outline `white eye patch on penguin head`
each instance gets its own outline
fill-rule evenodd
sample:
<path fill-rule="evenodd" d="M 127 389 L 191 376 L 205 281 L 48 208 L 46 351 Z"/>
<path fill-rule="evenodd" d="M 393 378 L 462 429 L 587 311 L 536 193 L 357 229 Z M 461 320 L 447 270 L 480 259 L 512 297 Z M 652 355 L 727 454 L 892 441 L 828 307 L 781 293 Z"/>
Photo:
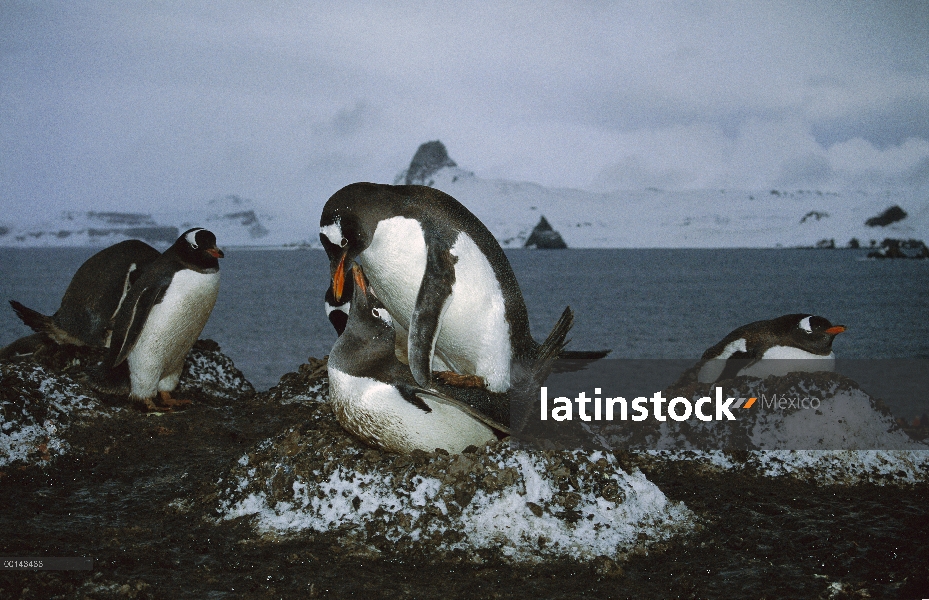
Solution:
<path fill-rule="evenodd" d="M 215 233 L 201 227 L 196 227 L 188 230 L 179 237 L 173 247 L 188 260 L 205 266 L 216 265 L 215 259 L 224 257 L 222 250 L 218 248 Z"/>
<path fill-rule="evenodd" d="M 807 316 L 799 322 L 798 327 L 804 331 L 808 333 L 812 333 L 812 327 L 810 323 L 812 316 Z"/>
<path fill-rule="evenodd" d="M 386 324 L 392 326 L 392 318 L 386 308 L 380 307 L 373 307 L 372 310 L 372 315 L 382 321 Z"/>
<path fill-rule="evenodd" d="M 198 249 L 199 245 L 197 241 L 197 237 L 198 233 L 206 230 L 202 228 L 193 228 L 184 233 L 183 236 L 184 238 L 192 249 Z"/>
<path fill-rule="evenodd" d="M 819 335 L 823 334 L 836 335 L 842 332 L 847 328 L 841 325 L 833 326 L 829 320 L 821 316 L 809 315 L 800 320 L 797 327 L 809 335 Z"/>

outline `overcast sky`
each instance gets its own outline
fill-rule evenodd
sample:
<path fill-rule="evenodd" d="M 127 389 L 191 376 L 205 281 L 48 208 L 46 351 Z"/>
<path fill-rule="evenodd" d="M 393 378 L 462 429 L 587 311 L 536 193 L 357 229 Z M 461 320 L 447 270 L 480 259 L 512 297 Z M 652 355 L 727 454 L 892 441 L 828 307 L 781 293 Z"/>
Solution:
<path fill-rule="evenodd" d="M 459 165 L 481 176 L 595 190 L 662 188 L 820 189 L 929 187 L 929 1 L 855 2 L 456 2 L 23 2 L 0 0 L 0 217 L 66 209 L 158 210 L 235 193 L 265 206 L 303 207 L 314 212 L 341 186 L 359 180 L 391 182 L 423 141 L 441 139 Z"/>

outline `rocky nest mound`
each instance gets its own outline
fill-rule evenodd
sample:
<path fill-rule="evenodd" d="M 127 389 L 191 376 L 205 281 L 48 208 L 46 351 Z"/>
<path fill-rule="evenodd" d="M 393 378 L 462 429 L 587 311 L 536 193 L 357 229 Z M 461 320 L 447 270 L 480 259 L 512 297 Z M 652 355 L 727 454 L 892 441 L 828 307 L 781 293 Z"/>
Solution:
<path fill-rule="evenodd" d="M 680 503 L 672 502 L 638 470 L 625 470 L 613 455 L 604 452 L 528 451 L 506 441 L 468 449 L 460 455 L 450 455 L 442 450 L 401 455 L 384 453 L 361 444 L 341 428 L 325 401 L 312 404 L 308 421 L 260 444 L 244 455 L 221 481 L 221 519 L 249 518 L 266 537 L 339 530 L 341 545 L 359 554 L 412 553 L 435 560 L 456 558 L 476 562 L 495 556 L 510 561 L 534 561 L 553 557 L 621 559 L 625 553 L 639 550 L 694 526 L 694 516 Z"/>
<path fill-rule="evenodd" d="M 71 429 L 75 427 L 93 427 L 101 419 L 110 419 L 124 410 L 136 410 L 128 398 L 98 393 L 87 384 L 85 371 L 103 358 L 103 350 L 87 347 L 63 346 L 49 342 L 40 345 L 34 354 L 0 361 L 0 466 L 44 465 L 72 449 Z M 256 391 L 213 340 L 199 340 L 188 354 L 181 379 L 174 396 L 217 407 L 253 395 Z"/>

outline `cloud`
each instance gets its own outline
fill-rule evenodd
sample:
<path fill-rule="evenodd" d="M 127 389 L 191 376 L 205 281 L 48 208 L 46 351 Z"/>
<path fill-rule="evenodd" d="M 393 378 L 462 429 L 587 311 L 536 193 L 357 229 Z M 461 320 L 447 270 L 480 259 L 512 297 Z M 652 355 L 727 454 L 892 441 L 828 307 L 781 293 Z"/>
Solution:
<path fill-rule="evenodd" d="M 458 164 L 480 175 L 574 187 L 764 187 L 789 182 L 839 186 L 856 182 L 915 185 L 924 179 L 894 167 L 894 156 L 918 171 L 929 132 L 929 3 L 900 1 L 858 4 L 759 3 L 537 2 L 464 2 L 230 3 L 2 3 L 0 46 L 0 208 L 8 212 L 39 204 L 43 209 L 160 206 L 236 193 L 269 204 L 305 209 L 353 180 L 392 181 L 422 141 L 441 138 Z"/>

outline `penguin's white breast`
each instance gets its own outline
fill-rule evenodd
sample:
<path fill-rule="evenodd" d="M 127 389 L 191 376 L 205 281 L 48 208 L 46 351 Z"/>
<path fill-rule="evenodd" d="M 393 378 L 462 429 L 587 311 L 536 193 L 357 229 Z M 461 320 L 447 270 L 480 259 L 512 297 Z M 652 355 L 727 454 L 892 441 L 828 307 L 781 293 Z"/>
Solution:
<path fill-rule="evenodd" d="M 187 269 L 183 269 L 175 273 L 161 302 L 153 306 L 146 319 L 144 327 L 130 356 L 156 370 L 163 368 L 180 354 L 186 354 L 201 332 L 207 321 L 215 304 L 219 287 L 219 272 L 206 274 Z"/>
<path fill-rule="evenodd" d="M 450 357 L 453 361 L 466 362 L 459 367 L 466 373 L 472 372 L 484 377 L 489 389 L 499 392 L 509 389 L 509 376 L 511 349 L 509 325 L 505 317 L 505 306 L 501 286 L 488 260 L 468 235 L 461 232 L 451 250 L 451 254 L 457 258 L 455 265 L 456 280 L 452 288 L 452 294 L 444 314 L 437 344 L 443 355 Z"/>
<path fill-rule="evenodd" d="M 760 361 L 740 371 L 739 375 L 753 376 L 763 378 L 770 376 L 783 376 L 792 372 L 809 372 L 834 371 L 835 357 L 834 352 L 827 355 L 819 355 L 791 346 L 774 346 L 765 351 Z"/>
<path fill-rule="evenodd" d="M 367 249 L 359 255 L 358 259 L 368 279 L 374 287 L 378 297 L 391 314 L 404 329 L 408 329 L 410 320 L 425 270 L 427 252 L 422 228 L 419 222 L 414 219 L 398 216 L 380 221 L 377 226 Z"/>
<path fill-rule="evenodd" d="M 462 231 L 449 251 L 458 259 L 454 265 L 455 279 L 450 297 L 446 302 L 436 342 L 435 354 L 460 373 L 475 374 L 484 378 L 490 390 L 501 392 L 508 389 L 511 352 L 509 325 L 506 319 L 502 290 L 490 263 L 471 238 Z M 430 284 L 423 281 L 426 266 L 427 250 L 421 224 L 416 220 L 398 216 L 381 221 L 376 228 L 370 246 L 358 257 L 378 296 L 401 327 L 407 331 L 421 284 Z"/>

